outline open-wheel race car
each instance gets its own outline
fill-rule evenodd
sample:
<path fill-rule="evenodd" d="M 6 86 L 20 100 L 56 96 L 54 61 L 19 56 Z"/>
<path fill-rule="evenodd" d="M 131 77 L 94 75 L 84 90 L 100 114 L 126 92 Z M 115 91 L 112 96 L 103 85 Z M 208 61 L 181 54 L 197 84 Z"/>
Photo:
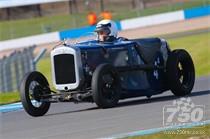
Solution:
<path fill-rule="evenodd" d="M 90 40 L 74 44 L 65 43 L 54 48 L 51 52 L 51 68 L 54 88 L 58 91 L 52 91 L 50 88 L 47 80 L 41 72 L 34 71 L 25 75 L 20 88 L 22 104 L 27 113 L 32 116 L 43 116 L 48 110 L 52 102 L 95 102 L 99 108 L 108 108 L 116 106 L 119 100 L 132 97 L 147 96 L 149 99 L 152 95 L 156 95 L 168 90 L 171 90 L 174 95 L 179 96 L 184 96 L 190 94 L 194 85 L 195 77 L 195 72 L 193 62 L 188 52 L 182 49 L 170 50 L 168 43 L 164 39 L 156 38 L 151 38 L 130 40 L 121 38 L 114 41 L 101 43 L 97 40 Z"/>

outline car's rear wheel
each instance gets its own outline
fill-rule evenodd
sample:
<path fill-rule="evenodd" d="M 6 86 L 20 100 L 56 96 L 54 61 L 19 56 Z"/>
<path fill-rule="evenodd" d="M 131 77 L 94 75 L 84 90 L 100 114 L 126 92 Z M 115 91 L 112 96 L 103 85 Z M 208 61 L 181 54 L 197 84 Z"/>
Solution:
<path fill-rule="evenodd" d="M 50 102 L 42 102 L 41 99 L 42 96 L 50 93 L 49 89 L 49 85 L 46 78 L 39 72 L 36 71 L 26 74 L 21 84 L 20 91 L 20 95 L 22 104 L 25 110 L 29 115 L 34 116 L 42 116 L 48 111 L 50 106 Z"/>
<path fill-rule="evenodd" d="M 195 71 L 193 62 L 191 57 L 187 51 L 182 49 L 178 49 L 173 51 L 169 54 L 169 55 L 166 66 L 166 73 L 168 81 L 169 88 L 173 93 L 174 95 L 179 96 L 184 96 L 190 94 L 193 88 L 195 80 Z"/>
<path fill-rule="evenodd" d="M 116 106 L 119 100 L 120 96 L 121 89 L 120 84 L 119 78 L 118 74 L 116 70 L 112 65 L 108 64 L 102 64 L 98 66 L 94 72 L 92 79 L 92 89 L 93 99 L 96 104 L 101 108 L 108 108 Z"/>

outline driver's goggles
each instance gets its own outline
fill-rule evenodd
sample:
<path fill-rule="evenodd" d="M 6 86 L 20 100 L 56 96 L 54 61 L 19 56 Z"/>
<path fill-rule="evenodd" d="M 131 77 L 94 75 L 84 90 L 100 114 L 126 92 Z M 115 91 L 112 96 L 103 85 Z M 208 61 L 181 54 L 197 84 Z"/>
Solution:
<path fill-rule="evenodd" d="M 110 34 L 110 30 L 109 29 L 106 29 L 102 30 L 96 32 L 100 35 L 106 35 Z"/>

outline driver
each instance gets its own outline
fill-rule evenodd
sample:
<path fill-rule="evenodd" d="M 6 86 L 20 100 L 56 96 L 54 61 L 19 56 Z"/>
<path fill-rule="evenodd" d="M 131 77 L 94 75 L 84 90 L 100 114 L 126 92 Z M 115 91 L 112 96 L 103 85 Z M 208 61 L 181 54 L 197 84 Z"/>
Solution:
<path fill-rule="evenodd" d="M 111 42 L 116 40 L 117 38 L 118 30 L 116 25 L 115 22 L 114 22 L 110 20 L 104 20 L 100 21 L 99 23 L 97 23 L 95 31 L 97 34 L 97 38 L 99 42 Z"/>

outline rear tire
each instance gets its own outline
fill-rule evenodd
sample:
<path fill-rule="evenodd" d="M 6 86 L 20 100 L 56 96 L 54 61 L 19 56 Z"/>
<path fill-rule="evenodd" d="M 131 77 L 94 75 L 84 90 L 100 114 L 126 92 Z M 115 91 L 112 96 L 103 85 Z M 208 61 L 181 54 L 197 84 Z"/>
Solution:
<path fill-rule="evenodd" d="M 169 55 L 166 66 L 166 72 L 169 89 L 172 91 L 175 96 L 184 96 L 190 94 L 193 88 L 195 80 L 195 71 L 193 62 L 191 57 L 187 51 L 182 49 L 178 49 L 173 51 L 172 51 Z"/>
<path fill-rule="evenodd" d="M 120 97 L 120 93 L 121 89 L 120 84 L 119 77 L 117 72 L 113 66 L 109 64 L 102 64 L 98 66 L 94 72 L 92 79 L 92 87 L 93 99 L 96 104 L 101 108 L 108 108 L 116 106 L 118 102 Z"/>
<path fill-rule="evenodd" d="M 42 90 L 49 90 L 49 85 L 46 78 L 39 72 L 36 71 L 26 74 L 21 84 L 20 91 L 20 95 L 22 104 L 26 112 L 30 115 L 35 117 L 39 116 L 43 116 L 49 109 L 50 105 L 50 102 L 42 102 L 40 101 L 41 97 L 41 95 L 50 93 L 50 91 L 47 92 Z"/>

